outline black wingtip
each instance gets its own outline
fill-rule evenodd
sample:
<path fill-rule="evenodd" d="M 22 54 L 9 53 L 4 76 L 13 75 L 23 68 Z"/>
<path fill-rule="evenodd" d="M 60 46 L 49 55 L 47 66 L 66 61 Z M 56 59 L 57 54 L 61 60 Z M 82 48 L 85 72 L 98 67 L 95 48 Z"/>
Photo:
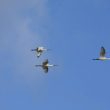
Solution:
<path fill-rule="evenodd" d="M 104 46 L 102 46 L 100 47 L 104 49 Z"/>
<path fill-rule="evenodd" d="M 40 56 L 37 56 L 38 59 Z"/>

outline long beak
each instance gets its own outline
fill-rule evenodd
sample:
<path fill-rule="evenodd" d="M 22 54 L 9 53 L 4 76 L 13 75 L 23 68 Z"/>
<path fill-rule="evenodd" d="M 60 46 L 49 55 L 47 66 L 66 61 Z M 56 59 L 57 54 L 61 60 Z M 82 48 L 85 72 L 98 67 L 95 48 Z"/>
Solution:
<path fill-rule="evenodd" d="M 98 59 L 91 59 L 94 60 L 100 60 Z"/>
<path fill-rule="evenodd" d="M 43 65 L 34 65 L 37 67 L 41 67 Z"/>
<path fill-rule="evenodd" d="M 31 49 L 31 51 L 36 51 L 36 49 Z"/>

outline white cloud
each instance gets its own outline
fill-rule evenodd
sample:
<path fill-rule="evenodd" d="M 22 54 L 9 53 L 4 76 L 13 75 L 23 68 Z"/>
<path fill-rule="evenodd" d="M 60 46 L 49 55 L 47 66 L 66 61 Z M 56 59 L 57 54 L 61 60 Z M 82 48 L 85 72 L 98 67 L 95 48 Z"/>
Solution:
<path fill-rule="evenodd" d="M 34 46 L 38 45 L 42 43 L 42 41 L 39 34 L 38 33 L 36 29 L 36 32 L 32 31 L 30 25 L 35 24 L 42 24 L 42 20 L 41 22 L 40 19 L 44 20 L 44 22 L 48 15 L 47 8 L 47 0 L 1 0 L 0 3 L 0 18 L 1 16 L 0 25 L 0 37 L 0 49 L 3 54 L 2 55 L 2 59 L 5 59 L 6 56 L 11 56 L 13 57 L 8 60 L 11 66 L 13 62 L 13 66 L 9 69 L 11 70 L 13 67 L 13 74 L 15 74 L 14 77 L 16 77 L 16 72 L 18 76 L 28 80 L 34 80 L 35 76 L 35 74 L 33 73 L 35 69 L 34 65 L 35 65 L 37 59 L 35 58 L 35 60 L 35 62 L 33 56 L 35 57 L 34 53 L 33 53 L 29 50 Z M 33 21 L 33 20 L 30 13 L 27 12 L 30 10 L 36 12 L 34 13 L 36 18 L 40 18 Z M 6 66 L 8 62 L 4 62 L 2 65 Z M 24 17 L 25 12 L 29 15 Z M 37 74 L 37 69 L 36 72 Z M 6 55 L 7 54 L 9 55 Z"/>

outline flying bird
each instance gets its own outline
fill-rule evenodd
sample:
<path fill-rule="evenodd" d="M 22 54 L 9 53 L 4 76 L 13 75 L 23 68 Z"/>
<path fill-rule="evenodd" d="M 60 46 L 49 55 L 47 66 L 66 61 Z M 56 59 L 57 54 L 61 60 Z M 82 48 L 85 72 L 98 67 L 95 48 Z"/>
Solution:
<path fill-rule="evenodd" d="M 47 49 L 43 47 L 38 47 L 35 49 L 31 49 L 31 51 L 36 51 L 37 53 L 37 57 L 39 58 L 44 51 L 47 51 L 51 49 Z"/>
<path fill-rule="evenodd" d="M 42 67 L 45 73 L 49 73 L 48 72 L 49 67 L 57 66 L 58 65 L 50 64 L 49 63 L 48 59 L 47 59 L 40 65 L 34 65 L 37 67 Z"/>
<path fill-rule="evenodd" d="M 101 47 L 100 56 L 99 58 L 93 59 L 94 60 L 103 60 L 101 61 L 106 60 L 110 60 L 110 58 L 105 57 L 106 53 L 106 51 L 104 47 Z"/>

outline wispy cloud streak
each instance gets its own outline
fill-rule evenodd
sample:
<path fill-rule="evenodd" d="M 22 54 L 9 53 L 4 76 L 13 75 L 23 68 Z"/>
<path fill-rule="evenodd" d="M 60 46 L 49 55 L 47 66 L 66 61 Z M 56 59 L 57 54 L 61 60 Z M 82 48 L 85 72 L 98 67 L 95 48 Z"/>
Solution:
<path fill-rule="evenodd" d="M 34 24 L 39 24 L 39 26 L 41 21 L 41 23 L 43 22 L 39 19 L 45 20 L 46 16 L 48 16 L 47 7 L 47 0 L 6 0 L 1 0 L 0 3 L 0 18 L 1 16 L 0 25 L 0 37 L 0 49 L 2 54 L 0 59 L 4 62 L 1 64 L 0 65 L 2 67 L 1 71 L 3 74 L 4 69 L 8 69 L 5 72 L 9 72 L 8 70 L 10 70 L 10 75 L 11 74 L 13 74 L 15 78 L 17 75 L 22 78 L 30 80 L 30 79 L 34 80 L 35 74 L 32 74 L 35 62 L 33 58 L 33 54 L 30 51 L 30 49 L 34 46 L 39 44 L 43 42 L 42 41 L 40 37 L 40 34 L 38 34 L 37 30 L 35 31 L 32 30 L 31 25 Z M 31 13 L 28 13 L 28 11 L 33 12 L 35 12 L 34 15 L 37 19 L 34 21 L 31 16 Z M 12 73 L 11 73 L 11 69 L 12 71 Z M 26 17 L 25 15 L 26 12 Z M 12 66 L 9 66 L 10 65 Z M 22 76 L 19 76 L 20 75 Z"/>

